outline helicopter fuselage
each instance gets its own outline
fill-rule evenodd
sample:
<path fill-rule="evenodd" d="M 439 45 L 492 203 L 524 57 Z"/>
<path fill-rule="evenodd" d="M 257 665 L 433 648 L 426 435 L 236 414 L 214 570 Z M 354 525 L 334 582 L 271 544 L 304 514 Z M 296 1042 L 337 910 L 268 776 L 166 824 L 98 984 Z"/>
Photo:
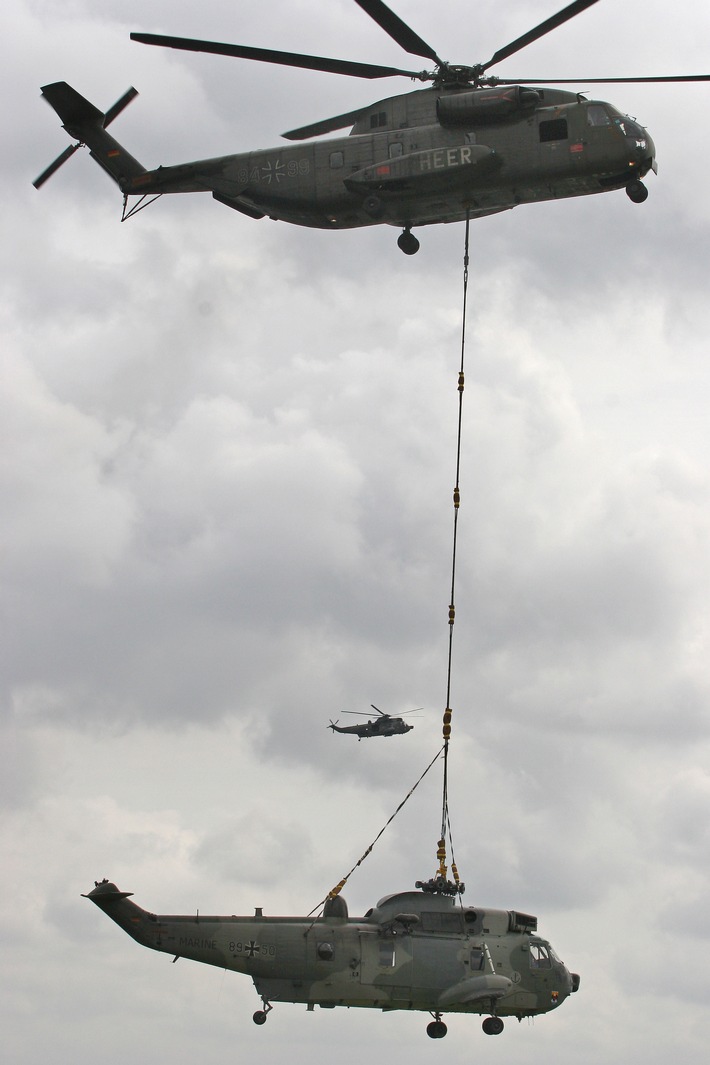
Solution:
<path fill-rule="evenodd" d="M 438 1017 L 444 1013 L 489 1013 L 497 1017 L 526 1017 L 549 1012 L 559 1006 L 579 986 L 579 977 L 569 972 L 546 941 L 537 935 L 537 919 L 514 911 L 463 907 L 458 899 L 414 890 L 385 897 L 362 918 L 349 918 L 343 900 L 338 898 L 324 917 L 266 917 L 259 908 L 254 917 L 218 916 L 162 916 L 144 911 L 108 881 L 102 881 L 87 896 L 141 945 L 158 951 L 250 975 L 265 1006 L 281 1001 L 331 1008 L 337 1006 L 430 1011 Z"/>
<path fill-rule="evenodd" d="M 559 89 L 502 86 L 498 88 L 449 90 L 424 89 L 382 100 L 363 113 L 347 137 L 306 142 L 143 172 L 123 188 L 130 194 L 210 191 L 217 200 L 253 217 L 267 216 L 299 225 L 327 229 L 344 229 L 384 223 L 408 227 L 479 217 L 510 209 L 520 204 L 592 194 L 629 186 L 655 167 L 655 147 L 645 130 L 611 105 Z"/>
<path fill-rule="evenodd" d="M 406 722 L 401 718 L 393 718 L 388 715 L 382 716 L 366 723 L 349 726 L 340 726 L 336 723 L 331 722 L 329 726 L 334 732 L 356 735 L 360 739 L 381 736 L 387 737 L 397 735 L 405 734 L 409 731 L 413 730 L 414 726 Z"/>

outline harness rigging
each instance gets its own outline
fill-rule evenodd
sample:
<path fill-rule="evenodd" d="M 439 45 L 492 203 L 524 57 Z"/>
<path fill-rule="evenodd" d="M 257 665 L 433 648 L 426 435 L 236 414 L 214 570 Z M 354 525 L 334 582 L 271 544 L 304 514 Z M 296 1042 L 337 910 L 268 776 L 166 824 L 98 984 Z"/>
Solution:
<path fill-rule="evenodd" d="M 438 867 L 436 875 L 429 881 L 415 883 L 418 888 L 438 894 L 462 895 L 466 886 L 460 879 L 454 855 L 448 804 L 448 759 L 453 711 L 451 707 L 451 687 L 453 652 L 453 634 L 455 619 L 455 594 L 458 522 L 461 497 L 460 486 L 462 428 L 463 420 L 464 370 L 466 340 L 467 297 L 469 272 L 469 246 L 470 212 L 466 212 L 463 266 L 463 291 L 460 360 L 457 385 L 458 395 L 458 414 L 455 473 L 455 484 L 453 492 L 453 506 L 454 510 L 452 548 L 451 583 L 448 613 L 449 634 L 446 685 L 446 702 L 442 723 L 443 745 L 443 771 L 441 829 L 436 852 Z M 447 836 L 449 841 L 451 860 L 451 880 L 448 879 L 447 852 Z"/>
<path fill-rule="evenodd" d="M 453 631 L 455 619 L 455 598 L 458 522 L 461 495 L 460 486 L 462 426 L 463 420 L 464 368 L 466 340 L 466 325 L 469 266 L 469 244 L 470 214 L 466 213 L 463 267 L 463 296 L 460 359 L 457 381 L 458 399 L 458 414 L 455 473 L 455 484 L 453 494 L 454 513 L 450 597 L 448 612 L 449 635 L 446 680 L 446 707 L 444 711 L 442 727 L 443 745 L 361 857 L 350 870 L 313 909 L 308 916 L 319 915 L 324 905 L 330 905 L 339 895 L 351 875 L 367 858 L 382 835 L 438 759 L 443 758 L 442 808 L 440 837 L 437 843 L 436 857 L 438 866 L 435 876 L 427 881 L 416 881 L 415 887 L 426 892 L 460 897 L 465 892 L 465 884 L 461 881 L 455 860 L 448 802 L 448 758 L 453 710 L 451 706 L 451 687 L 453 652 Z M 452 880 L 448 880 L 447 837 L 449 842 Z"/>

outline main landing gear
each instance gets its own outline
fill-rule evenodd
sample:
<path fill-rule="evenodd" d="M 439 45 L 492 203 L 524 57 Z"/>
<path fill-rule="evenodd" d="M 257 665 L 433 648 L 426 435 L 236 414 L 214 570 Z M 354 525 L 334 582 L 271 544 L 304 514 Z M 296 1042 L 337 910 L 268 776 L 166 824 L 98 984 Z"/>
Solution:
<path fill-rule="evenodd" d="M 274 1008 L 266 999 L 262 998 L 263 1008 L 262 1010 L 257 1010 L 253 1015 L 253 1022 L 260 1026 L 266 1023 L 268 1013 Z"/>
<path fill-rule="evenodd" d="M 447 1026 L 441 1018 L 441 1014 L 438 1012 L 432 1014 L 434 1019 L 427 1026 L 426 1030 L 429 1037 L 433 1039 L 440 1039 L 445 1037 L 447 1033 Z M 498 1035 L 502 1033 L 504 1029 L 504 1022 L 500 1017 L 493 1015 L 484 1019 L 482 1023 L 483 1032 L 488 1035 Z"/>
<path fill-rule="evenodd" d="M 411 227 L 407 226 L 399 236 L 397 242 L 400 249 L 407 255 L 413 255 L 420 249 L 420 242 L 411 232 Z"/>
<path fill-rule="evenodd" d="M 440 1039 L 445 1037 L 447 1033 L 447 1026 L 441 1019 L 441 1014 L 437 1012 L 433 1014 L 434 1020 L 427 1025 L 427 1035 L 433 1039 Z"/>
<path fill-rule="evenodd" d="M 626 187 L 626 193 L 633 203 L 642 203 L 648 198 L 648 190 L 644 184 L 638 180 L 632 180 Z"/>

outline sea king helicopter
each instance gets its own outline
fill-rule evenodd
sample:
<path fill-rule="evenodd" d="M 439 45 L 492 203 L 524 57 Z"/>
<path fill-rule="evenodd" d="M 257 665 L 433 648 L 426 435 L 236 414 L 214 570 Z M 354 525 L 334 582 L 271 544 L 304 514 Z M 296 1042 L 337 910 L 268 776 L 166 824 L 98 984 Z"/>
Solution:
<path fill-rule="evenodd" d="M 434 69 L 420 71 L 260 48 L 146 33 L 131 33 L 131 39 L 146 44 L 260 61 L 374 80 L 398 76 L 429 83 L 429 87 L 393 97 L 284 133 L 296 145 L 237 154 L 148 170 L 125 150 L 105 129 L 137 94 L 133 88 L 104 113 L 63 81 L 42 87 L 42 93 L 75 141 L 33 182 L 38 188 L 83 144 L 118 185 L 124 196 L 122 221 L 166 193 L 210 192 L 215 200 L 251 218 L 270 218 L 308 227 L 334 230 L 386 224 L 401 228 L 398 246 L 410 256 L 420 248 L 413 227 L 484 217 L 523 204 L 625 189 L 632 202 L 643 202 L 649 194 L 641 178 L 656 167 L 654 142 L 644 128 L 607 102 L 586 99 L 581 93 L 548 87 L 552 84 L 707 81 L 710 75 L 680 75 L 570 79 L 514 79 L 491 76 L 487 71 L 593 5 L 598 0 L 577 0 L 496 52 L 488 61 L 470 66 L 450 64 L 380 0 L 356 0 L 360 7 L 407 52 L 432 62 Z M 309 139 L 350 126 L 349 136 L 317 141 Z"/>
<path fill-rule="evenodd" d="M 565 967 L 548 942 L 537 934 L 537 917 L 514 911 L 462 906 L 460 897 L 463 887 L 438 876 L 411 891 L 385 896 L 362 917 L 351 918 L 342 895 L 330 892 L 320 917 L 270 917 L 257 908 L 254 916 L 156 915 L 141 908 L 106 878 L 85 895 L 141 945 L 173 956 L 173 961 L 185 958 L 250 975 L 262 1004 L 252 1017 L 261 1026 L 276 1002 L 304 1003 L 309 1011 L 339 1006 L 428 1012 L 433 1017 L 426 1030 L 430 1038 L 443 1038 L 448 1030 L 442 1016 L 455 1013 L 486 1014 L 482 1027 L 487 1035 L 501 1034 L 506 1016 L 521 1019 L 553 1011 L 579 987 L 580 978 Z"/>
<path fill-rule="evenodd" d="M 382 711 L 373 704 L 370 704 L 379 716 L 362 724 L 339 727 L 337 722 L 330 721 L 328 727 L 334 732 L 357 735 L 358 739 L 380 736 L 387 737 L 406 733 L 415 727 L 411 724 L 407 723 L 402 718 L 408 714 L 417 713 L 418 710 L 406 711 L 402 716 L 394 717 Z M 342 713 L 370 717 L 367 713 L 348 711 Z"/>

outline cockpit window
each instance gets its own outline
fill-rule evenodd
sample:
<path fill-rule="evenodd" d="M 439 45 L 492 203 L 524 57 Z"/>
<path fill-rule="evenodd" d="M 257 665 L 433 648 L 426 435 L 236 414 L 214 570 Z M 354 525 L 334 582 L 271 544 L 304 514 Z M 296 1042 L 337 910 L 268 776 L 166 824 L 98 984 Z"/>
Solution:
<path fill-rule="evenodd" d="M 615 119 L 615 123 L 625 136 L 634 138 L 645 141 L 645 133 L 642 127 L 636 122 L 627 116 L 620 116 Z"/>
<path fill-rule="evenodd" d="M 531 968 L 536 969 L 551 969 L 551 960 L 548 948 L 542 944 L 536 943 L 530 944 L 530 958 Z"/>
<path fill-rule="evenodd" d="M 594 127 L 607 126 L 611 126 L 611 119 L 603 106 L 596 104 L 590 104 L 587 108 L 587 124 Z"/>

